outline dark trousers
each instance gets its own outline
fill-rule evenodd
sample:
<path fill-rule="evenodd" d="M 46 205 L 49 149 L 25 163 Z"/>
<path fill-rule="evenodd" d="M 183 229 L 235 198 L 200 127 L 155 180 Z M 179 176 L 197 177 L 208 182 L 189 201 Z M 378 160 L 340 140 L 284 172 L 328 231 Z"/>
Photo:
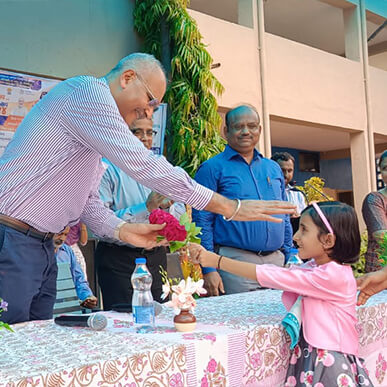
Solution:
<path fill-rule="evenodd" d="M 53 314 L 53 308 L 56 297 L 56 289 L 57 267 L 54 251 L 54 247 L 52 239 L 42 241 L 36 238 L 24 234 L 0 223 L 0 297 L 8 302 L 8 311 L 2 313 L 1 320 L 8 323 L 14 323 L 32 320 L 51 319 Z"/>
<path fill-rule="evenodd" d="M 166 270 L 166 251 L 164 247 L 159 247 L 151 250 L 147 250 L 103 242 L 98 242 L 95 254 L 95 258 L 98 281 L 102 294 L 104 310 L 112 310 L 112 305 L 124 303 L 131 305 L 132 301 L 133 290 L 131 282 L 131 276 L 135 268 L 135 259 L 139 257 L 144 257 L 148 260 L 146 264 L 153 277 L 151 290 L 154 300 L 161 302 L 162 286 L 162 281 L 160 273 L 160 265 Z"/>

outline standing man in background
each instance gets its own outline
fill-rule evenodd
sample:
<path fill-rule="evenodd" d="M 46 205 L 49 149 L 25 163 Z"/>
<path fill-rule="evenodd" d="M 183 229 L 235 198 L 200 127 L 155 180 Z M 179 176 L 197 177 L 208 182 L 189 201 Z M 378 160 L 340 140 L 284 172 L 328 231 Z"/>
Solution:
<path fill-rule="evenodd" d="M 295 205 L 296 205 L 296 211 L 291 216 L 291 222 L 293 230 L 293 235 L 297 232 L 301 213 L 307 206 L 304 194 L 301 191 L 294 187 L 293 179 L 294 173 L 295 164 L 295 160 L 293 156 L 287 152 L 277 152 L 270 158 L 274 161 L 278 163 L 283 173 L 286 187 L 285 188 L 287 200 Z"/>
<path fill-rule="evenodd" d="M 223 152 L 202 164 L 196 173 L 195 180 L 201 184 L 228 198 L 233 199 L 286 200 L 284 179 L 280 168 L 277 163 L 263 157 L 255 148 L 259 141 L 261 130 L 259 115 L 255 108 L 249 105 L 241 105 L 229 111 L 226 115 L 226 124 L 225 133 L 228 144 Z M 283 266 L 285 257 L 289 256 L 292 243 L 292 232 L 288 216 L 281 216 L 283 223 L 260 222 L 240 222 L 231 217 L 227 219 L 221 216 L 205 211 L 193 210 L 193 219 L 202 230 L 202 245 L 207 249 L 237 260 L 259 264 L 268 263 Z M 217 296 L 219 292 L 228 294 L 249 291 L 259 288 L 256 282 L 221 271 L 214 268 L 203 268 L 204 280 L 204 285 L 210 295 Z"/>
<path fill-rule="evenodd" d="M 150 249 L 144 249 L 110 239 L 102 239 L 98 242 L 95 254 L 95 258 L 98 280 L 102 293 L 104 310 L 111 310 L 114 304 L 131 304 L 133 291 L 131 280 L 131 276 L 136 266 L 135 259 L 139 257 L 147 257 L 147 266 L 153 278 L 151 291 L 154 299 L 158 302 L 162 302 L 161 296 L 162 292 L 162 280 L 160 272 L 160 266 L 167 270 L 167 263 L 166 248 L 161 246 Z M 108 167 L 101 180 L 99 190 L 100 196 L 106 207 L 110 208 L 120 219 L 130 223 L 148 223 L 148 218 L 151 211 L 158 208 L 168 211 L 171 209 L 174 215 L 178 217 L 186 211 L 183 203 L 176 203 L 162 195 L 155 192 L 137 182 L 108 160 L 104 160 Z M 144 145 L 147 149 L 151 149 L 153 137 L 153 123 L 151 119 L 144 118 L 135 121 L 131 126 L 131 131 Z"/>

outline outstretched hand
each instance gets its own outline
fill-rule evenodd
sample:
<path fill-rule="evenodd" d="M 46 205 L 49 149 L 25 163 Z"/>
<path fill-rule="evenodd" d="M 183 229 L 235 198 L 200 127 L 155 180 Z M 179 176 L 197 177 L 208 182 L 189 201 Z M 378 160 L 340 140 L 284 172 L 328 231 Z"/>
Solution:
<path fill-rule="evenodd" d="M 290 202 L 282 201 L 251 200 L 242 200 L 240 209 L 234 219 L 238 221 L 254 221 L 258 220 L 265 221 L 269 221 L 278 223 L 282 223 L 282 219 L 270 215 L 282 214 L 286 214 L 293 215 L 296 208 L 296 206 Z"/>
<path fill-rule="evenodd" d="M 358 297 L 357 305 L 364 305 L 371 296 L 387 288 L 387 270 L 383 269 L 375 272 L 369 273 L 365 275 L 358 278 L 357 279 L 358 290 L 360 290 Z"/>
<path fill-rule="evenodd" d="M 119 237 L 121 241 L 122 241 L 138 247 L 142 247 L 146 249 L 150 249 L 155 247 L 168 245 L 168 241 L 165 239 L 157 243 L 157 236 L 160 235 L 160 231 L 165 227 L 166 223 L 160 224 L 152 224 L 130 223 L 126 223 L 120 228 Z"/>

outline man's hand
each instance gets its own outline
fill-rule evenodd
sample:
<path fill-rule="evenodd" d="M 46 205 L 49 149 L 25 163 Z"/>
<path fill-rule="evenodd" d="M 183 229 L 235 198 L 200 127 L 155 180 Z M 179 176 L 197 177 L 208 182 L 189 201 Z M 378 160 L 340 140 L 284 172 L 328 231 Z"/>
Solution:
<path fill-rule="evenodd" d="M 173 201 L 160 194 L 156 192 L 152 191 L 149 195 L 146 202 L 146 206 L 149 212 L 150 212 L 155 209 L 159 208 L 163 208 L 164 209 L 169 208 Z"/>
<path fill-rule="evenodd" d="M 124 242 L 138 247 L 142 247 L 148 249 L 155 247 L 168 245 L 168 242 L 165 238 L 162 242 L 157 242 L 156 239 L 159 234 L 160 230 L 164 228 L 166 224 L 152 224 L 130 223 L 124 223 L 121 227 L 119 231 L 119 239 Z"/>
<path fill-rule="evenodd" d="M 208 296 L 219 296 L 219 290 L 221 293 L 225 293 L 223 283 L 221 277 L 217 271 L 213 271 L 203 275 L 204 283 L 204 287 L 207 291 Z"/>
<path fill-rule="evenodd" d="M 271 215 L 282 214 L 293 214 L 296 206 L 290 202 L 282 201 L 249 200 L 242 200 L 240 208 L 238 212 L 234 217 L 233 220 L 244 221 L 254 221 L 258 220 L 265 221 L 270 221 L 278 223 L 282 222 L 282 219 L 271 216 Z M 216 193 L 214 193 L 213 197 L 205 208 L 206 211 L 208 211 L 223 215 L 227 218 L 230 218 L 235 212 L 237 208 L 237 204 L 235 200 L 228 199 Z"/>
<path fill-rule="evenodd" d="M 382 270 L 376 271 L 357 278 L 357 284 L 360 291 L 358 298 L 357 305 L 363 305 L 367 302 L 368 298 L 377 293 L 387 288 L 387 267 Z"/>
<path fill-rule="evenodd" d="M 80 305 L 85 308 L 90 309 L 96 308 L 98 299 L 93 295 L 94 296 L 91 296 L 82 301 Z"/>
<path fill-rule="evenodd" d="M 296 207 L 295 205 L 289 202 L 281 201 L 250 200 L 249 200 L 242 200 L 240 209 L 234 219 L 240 221 L 253 221 L 257 220 L 270 221 L 278 223 L 282 222 L 282 219 L 271 216 L 277 214 L 293 214 Z"/>

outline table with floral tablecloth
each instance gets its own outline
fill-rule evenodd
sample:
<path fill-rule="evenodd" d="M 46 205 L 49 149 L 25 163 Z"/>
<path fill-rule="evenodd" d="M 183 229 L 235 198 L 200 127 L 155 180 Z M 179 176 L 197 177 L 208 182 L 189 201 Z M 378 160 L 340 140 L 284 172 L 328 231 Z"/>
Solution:
<path fill-rule="evenodd" d="M 104 331 L 95 331 L 85 328 L 69 328 L 56 325 L 52 320 L 31 322 L 13 325 L 15 333 L 0 331 L 1 354 L 0 359 L 0 386 L 20 387 L 45 386 L 110 386 L 143 387 L 170 386 L 174 387 L 191 386 L 282 386 L 289 359 L 289 344 L 280 323 L 286 311 L 281 303 L 281 292 L 272 290 L 262 290 L 242 294 L 200 299 L 195 314 L 198 321 L 197 329 L 191 333 L 177 333 L 172 325 L 173 311 L 165 308 L 157 318 L 157 327 L 152 334 L 138 334 L 134 332 L 130 315 L 110 312 L 106 314 L 110 323 Z M 361 356 L 366 359 L 366 366 L 376 386 L 387 386 L 387 291 L 371 298 L 368 304 L 358 309 Z"/>

